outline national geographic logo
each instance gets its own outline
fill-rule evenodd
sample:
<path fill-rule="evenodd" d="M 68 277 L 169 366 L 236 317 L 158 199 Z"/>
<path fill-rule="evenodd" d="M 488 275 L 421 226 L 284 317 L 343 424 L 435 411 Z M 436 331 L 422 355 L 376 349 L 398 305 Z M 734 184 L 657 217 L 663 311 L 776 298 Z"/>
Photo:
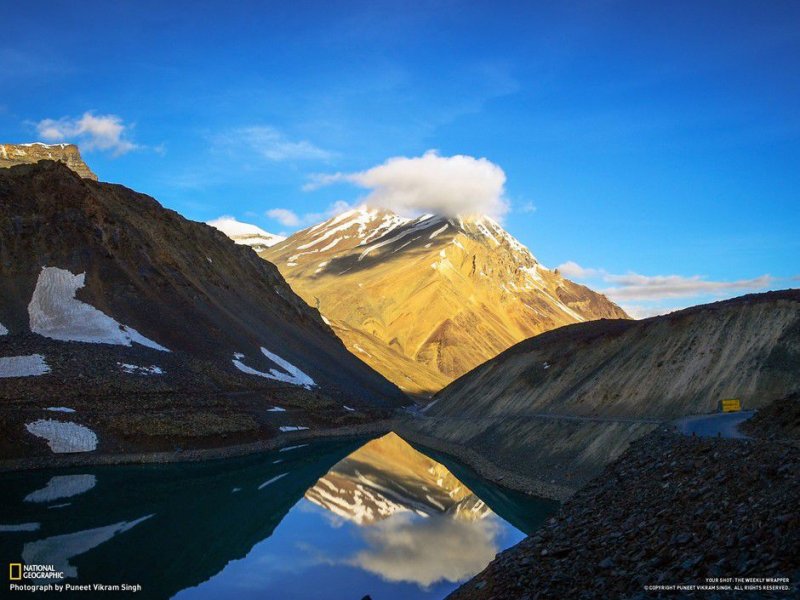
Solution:
<path fill-rule="evenodd" d="M 65 592 L 69 593 L 76 592 L 119 592 L 140 593 L 144 587 L 140 584 L 118 583 L 113 584 L 97 583 L 79 583 L 60 582 L 66 578 L 64 572 L 57 569 L 55 565 L 49 564 L 35 564 L 9 563 L 9 579 L 8 590 L 12 592 L 58 593 Z"/>
<path fill-rule="evenodd" d="M 9 581 L 36 580 L 61 580 L 65 578 L 64 573 L 57 570 L 55 566 L 51 564 L 33 564 L 9 563 Z"/>

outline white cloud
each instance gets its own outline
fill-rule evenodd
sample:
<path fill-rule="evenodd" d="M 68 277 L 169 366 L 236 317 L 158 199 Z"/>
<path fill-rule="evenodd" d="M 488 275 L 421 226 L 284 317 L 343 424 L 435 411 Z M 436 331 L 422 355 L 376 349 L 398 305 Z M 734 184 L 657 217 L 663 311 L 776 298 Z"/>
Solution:
<path fill-rule="evenodd" d="M 297 228 L 302 226 L 315 224 L 336 215 L 351 209 L 351 205 L 343 201 L 338 201 L 329 206 L 327 210 L 323 212 L 309 212 L 301 215 L 291 209 L 281 208 L 274 208 L 266 211 L 265 215 L 287 227 Z"/>
<path fill-rule="evenodd" d="M 635 318 L 644 318 L 667 313 L 684 307 L 669 304 L 676 299 L 694 298 L 699 303 L 704 297 L 713 296 L 720 297 L 766 290 L 777 280 L 766 274 L 755 278 L 730 281 L 712 281 L 700 275 L 689 276 L 671 275 L 648 276 L 632 272 L 620 275 L 610 273 L 603 269 L 585 268 L 573 261 L 569 261 L 558 266 L 559 272 L 566 277 L 580 280 L 595 279 L 612 285 L 599 291 L 620 305 L 629 314 Z"/>
<path fill-rule="evenodd" d="M 314 175 L 304 189 L 308 191 L 339 182 L 351 183 L 371 191 L 365 199 L 366 204 L 385 207 L 402 214 L 428 212 L 447 216 L 481 214 L 500 218 L 509 211 L 509 204 L 504 195 L 505 173 L 499 166 L 486 159 L 462 155 L 445 157 L 432 150 L 419 157 L 394 157 L 377 166 L 362 172 Z"/>
<path fill-rule="evenodd" d="M 306 140 L 292 140 L 275 128 L 268 126 L 249 126 L 230 130 L 214 137 L 213 141 L 217 147 L 229 150 L 234 150 L 243 146 L 249 151 L 265 160 L 274 162 L 306 160 L 328 160 L 334 157 L 334 153 L 325 150 Z"/>
<path fill-rule="evenodd" d="M 666 307 L 659 305 L 654 306 L 638 305 L 623 304 L 622 307 L 628 315 L 637 320 L 667 314 L 679 310 L 679 308 L 671 307 Z"/>
<path fill-rule="evenodd" d="M 686 277 L 676 275 L 660 276 L 647 276 L 634 273 L 623 275 L 616 275 L 606 274 L 603 280 L 617 285 L 601 291 L 615 300 L 637 301 L 642 300 L 659 300 L 673 298 L 684 298 L 702 295 L 718 295 L 730 292 L 741 292 L 761 290 L 768 288 L 774 280 L 770 275 L 763 275 L 757 278 L 732 281 L 709 281 L 699 275 Z"/>
<path fill-rule="evenodd" d="M 532 213 L 536 211 L 536 206 L 531 202 L 526 202 L 526 203 L 519 207 L 517 210 L 522 213 Z"/>
<path fill-rule="evenodd" d="M 498 524 L 493 520 L 487 519 L 467 522 L 454 519 L 450 516 L 432 516 L 421 520 L 406 513 L 399 513 L 364 530 L 362 534 L 367 546 L 346 562 L 375 574 L 388 581 L 414 583 L 426 588 L 440 581 L 459 582 L 477 572 L 493 559 L 497 551 Z"/>
<path fill-rule="evenodd" d="M 126 139 L 126 131 L 129 127 L 117 115 L 95 115 L 91 112 L 86 112 L 79 118 L 63 117 L 57 120 L 51 119 L 44 119 L 37 124 L 37 130 L 40 137 L 44 140 L 50 142 L 74 141 L 80 144 L 82 149 L 91 150 L 95 149 L 112 152 L 115 156 L 119 156 L 137 148 L 137 145 Z"/>
<path fill-rule="evenodd" d="M 275 208 L 266 211 L 266 216 L 277 221 L 287 227 L 299 227 L 302 221 L 300 217 L 292 210 L 281 208 Z"/>
<path fill-rule="evenodd" d="M 573 261 L 568 261 L 556 267 L 559 273 L 569 278 L 582 279 L 590 278 L 596 276 L 602 272 L 599 269 L 585 268 Z"/>

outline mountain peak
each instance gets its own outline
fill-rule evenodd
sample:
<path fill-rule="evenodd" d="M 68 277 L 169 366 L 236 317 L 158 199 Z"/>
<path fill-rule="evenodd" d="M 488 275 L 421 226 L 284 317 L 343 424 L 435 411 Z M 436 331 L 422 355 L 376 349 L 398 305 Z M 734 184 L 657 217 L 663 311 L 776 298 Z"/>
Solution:
<path fill-rule="evenodd" d="M 246 245 L 251 247 L 258 252 L 274 245 L 286 239 L 284 236 L 273 234 L 266 231 L 255 225 L 238 221 L 232 217 L 224 216 L 206 223 L 206 224 L 220 231 L 237 243 L 241 245 Z"/>
<path fill-rule="evenodd" d="M 348 347 L 366 362 L 407 391 L 430 392 L 525 338 L 567 324 L 604 317 L 625 318 L 625 313 L 605 297 L 568 280 L 540 265 L 532 253 L 490 216 L 451 217 L 428 214 L 408 218 L 380 208 L 359 206 L 290 236 L 282 243 L 260 253 L 278 267 L 296 292 L 325 315 Z"/>
<path fill-rule="evenodd" d="M 30 164 L 45 160 L 52 160 L 61 162 L 82 177 L 98 181 L 97 175 L 91 171 L 82 158 L 76 145 L 67 143 L 47 144 L 40 142 L 19 144 L 0 144 L 0 167 L 10 167 L 21 164 Z"/>
<path fill-rule="evenodd" d="M 530 254 L 526 247 L 509 233 L 495 220 L 489 216 L 479 214 L 450 216 L 427 213 L 415 216 L 403 216 L 387 208 L 362 204 L 332 217 L 325 221 L 295 234 L 295 236 L 305 235 L 312 238 L 311 242 L 304 244 L 302 250 L 313 248 L 317 241 L 335 239 L 334 234 L 342 233 L 340 241 L 348 239 L 358 240 L 357 245 L 364 246 L 371 242 L 386 243 L 385 236 L 393 232 L 398 233 L 397 242 L 413 233 L 432 228 L 430 240 L 447 231 L 451 237 L 460 233 L 490 241 L 494 247 L 505 243 L 516 251 Z"/>

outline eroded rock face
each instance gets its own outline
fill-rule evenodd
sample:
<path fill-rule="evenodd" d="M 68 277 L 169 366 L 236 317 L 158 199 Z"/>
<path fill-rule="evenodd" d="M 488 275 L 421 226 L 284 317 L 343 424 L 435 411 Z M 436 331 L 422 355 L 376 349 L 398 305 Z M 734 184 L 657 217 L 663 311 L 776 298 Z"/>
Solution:
<path fill-rule="evenodd" d="M 37 142 L 24 144 L 0 144 L 0 167 L 9 167 L 21 164 L 28 164 L 35 163 L 41 160 L 55 160 L 63 163 L 82 177 L 98 181 L 97 175 L 91 171 L 82 158 L 77 145 L 64 143 L 56 144 L 46 144 Z"/>

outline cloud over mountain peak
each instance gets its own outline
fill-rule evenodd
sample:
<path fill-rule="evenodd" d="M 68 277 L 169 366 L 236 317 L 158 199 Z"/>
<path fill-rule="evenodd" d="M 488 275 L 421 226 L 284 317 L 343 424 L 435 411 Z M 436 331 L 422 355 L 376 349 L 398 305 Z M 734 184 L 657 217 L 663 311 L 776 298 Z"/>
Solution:
<path fill-rule="evenodd" d="M 364 171 L 349 173 L 321 174 L 314 175 L 304 189 L 308 191 L 341 182 L 349 183 L 370 190 L 364 201 L 371 205 L 388 208 L 400 214 L 427 212 L 445 216 L 485 214 L 499 219 L 509 211 L 509 204 L 505 197 L 506 176 L 502 168 L 485 158 L 477 158 L 465 155 L 441 156 L 433 149 L 418 157 L 392 157 L 381 164 Z"/>

